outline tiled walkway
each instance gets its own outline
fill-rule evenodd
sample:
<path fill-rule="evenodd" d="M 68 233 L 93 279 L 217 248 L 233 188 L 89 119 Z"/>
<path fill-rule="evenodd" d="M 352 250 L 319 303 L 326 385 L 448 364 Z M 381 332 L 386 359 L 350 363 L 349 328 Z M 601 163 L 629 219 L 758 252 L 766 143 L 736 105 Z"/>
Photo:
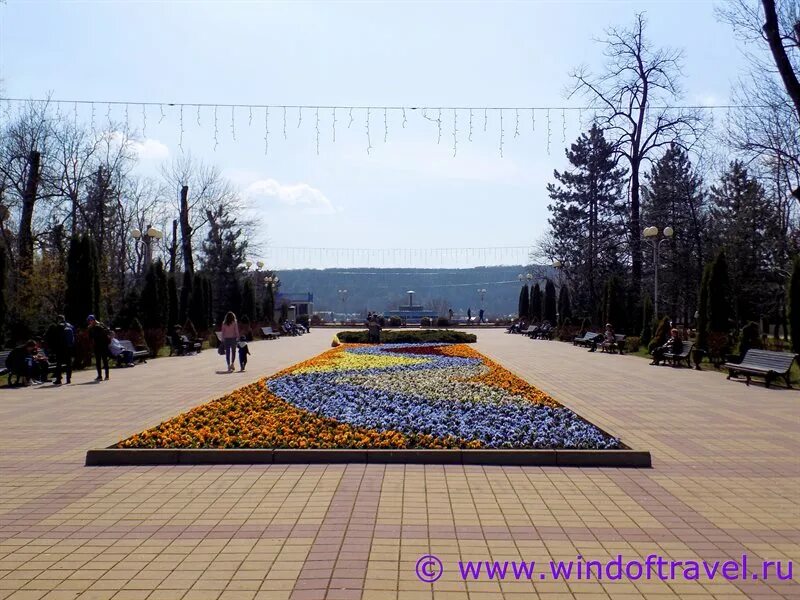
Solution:
<path fill-rule="evenodd" d="M 656 554 L 675 560 L 716 560 L 748 554 L 749 568 L 761 559 L 800 561 L 800 393 L 730 382 L 716 373 L 650 367 L 639 357 L 597 355 L 557 342 L 532 341 L 495 330 L 480 332 L 478 348 L 633 447 L 653 451 L 653 470 L 411 466 L 309 466 L 84 468 L 82 464 L 86 448 L 105 446 L 192 406 L 328 348 L 331 333 L 318 330 L 300 338 L 254 343 L 248 374 L 217 374 L 223 360 L 210 351 L 196 357 L 161 359 L 133 369 L 113 371 L 110 383 L 92 384 L 90 372 L 78 374 L 72 386 L 0 391 L 0 599 L 324 599 L 535 599 L 800 598 L 797 571 L 792 581 L 659 581 L 542 581 L 537 567 L 552 559 L 606 560 L 622 553 L 624 561 Z M 462 581 L 455 563 L 459 560 L 537 560 L 534 582 Z M 433 585 L 421 583 L 414 574 L 415 560 L 429 551 L 442 559 L 445 574 Z"/>

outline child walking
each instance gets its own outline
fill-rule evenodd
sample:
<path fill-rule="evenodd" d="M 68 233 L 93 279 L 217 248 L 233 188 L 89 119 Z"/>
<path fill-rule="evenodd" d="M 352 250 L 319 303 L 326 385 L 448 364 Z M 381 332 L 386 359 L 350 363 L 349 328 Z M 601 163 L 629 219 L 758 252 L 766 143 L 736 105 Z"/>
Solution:
<path fill-rule="evenodd" d="M 247 358 L 250 353 L 248 345 L 245 336 L 241 336 L 238 345 L 238 352 L 240 367 L 240 372 L 244 372 L 245 370 L 248 358 Z"/>

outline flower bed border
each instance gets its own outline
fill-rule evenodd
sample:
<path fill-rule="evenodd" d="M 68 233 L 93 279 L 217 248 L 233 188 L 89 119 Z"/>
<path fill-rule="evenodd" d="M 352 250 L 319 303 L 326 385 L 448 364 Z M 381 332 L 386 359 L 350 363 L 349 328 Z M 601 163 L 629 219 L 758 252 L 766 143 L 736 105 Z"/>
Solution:
<path fill-rule="evenodd" d="M 362 463 L 371 464 L 439 464 L 577 467 L 642 468 L 652 468 L 650 452 L 629 449 L 609 450 L 541 449 L 288 449 L 259 448 L 255 449 L 224 448 L 220 449 L 135 448 L 109 448 L 87 450 L 85 466 L 209 465 L 304 464 Z"/>

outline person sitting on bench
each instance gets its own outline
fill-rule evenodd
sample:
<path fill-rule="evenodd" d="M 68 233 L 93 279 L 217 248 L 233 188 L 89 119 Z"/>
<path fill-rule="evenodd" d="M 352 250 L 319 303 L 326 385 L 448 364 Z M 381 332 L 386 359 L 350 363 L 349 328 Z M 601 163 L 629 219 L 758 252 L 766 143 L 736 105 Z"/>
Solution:
<path fill-rule="evenodd" d="M 673 328 L 670 332 L 670 337 L 664 345 L 654 348 L 652 352 L 653 359 L 650 365 L 658 365 L 665 360 L 667 354 L 680 354 L 682 349 L 683 342 L 677 329 Z"/>
<path fill-rule="evenodd" d="M 127 367 L 131 367 L 134 366 L 134 354 L 132 351 L 125 349 L 116 336 L 115 332 L 111 332 L 108 347 L 109 354 Z"/>
<path fill-rule="evenodd" d="M 609 322 L 606 325 L 603 341 L 604 344 L 615 344 L 616 339 L 614 331 L 612 326 Z M 597 340 L 593 340 L 590 347 L 589 352 L 594 352 L 597 350 L 598 344 Z"/>

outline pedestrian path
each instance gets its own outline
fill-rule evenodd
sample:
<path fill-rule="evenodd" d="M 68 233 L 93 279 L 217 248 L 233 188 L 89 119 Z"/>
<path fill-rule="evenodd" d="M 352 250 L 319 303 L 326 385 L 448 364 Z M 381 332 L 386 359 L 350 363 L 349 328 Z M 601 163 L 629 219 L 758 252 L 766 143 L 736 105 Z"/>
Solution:
<path fill-rule="evenodd" d="M 146 365 L 112 371 L 111 381 L 93 384 L 94 372 L 77 373 L 71 386 L 0 390 L 0 599 L 235 599 L 286 600 L 536 599 L 799 598 L 797 572 L 793 581 L 630 581 L 462 581 L 456 566 L 458 560 L 534 560 L 542 564 L 551 559 L 609 560 L 620 553 L 629 561 L 657 554 L 673 560 L 740 558 L 746 552 L 750 561 L 800 559 L 800 393 L 729 382 L 717 373 L 650 367 L 639 357 L 591 354 L 563 343 L 531 340 L 494 330 L 479 331 L 477 348 L 633 447 L 653 451 L 653 470 L 392 465 L 307 465 L 83 468 L 85 449 L 108 445 L 196 405 L 325 350 L 333 334 L 320 329 L 301 337 L 254 343 L 247 373 L 224 374 L 224 360 L 213 352 L 151 361 Z M 441 559 L 445 572 L 434 584 L 423 583 L 414 572 L 418 558 L 429 553 Z"/>

